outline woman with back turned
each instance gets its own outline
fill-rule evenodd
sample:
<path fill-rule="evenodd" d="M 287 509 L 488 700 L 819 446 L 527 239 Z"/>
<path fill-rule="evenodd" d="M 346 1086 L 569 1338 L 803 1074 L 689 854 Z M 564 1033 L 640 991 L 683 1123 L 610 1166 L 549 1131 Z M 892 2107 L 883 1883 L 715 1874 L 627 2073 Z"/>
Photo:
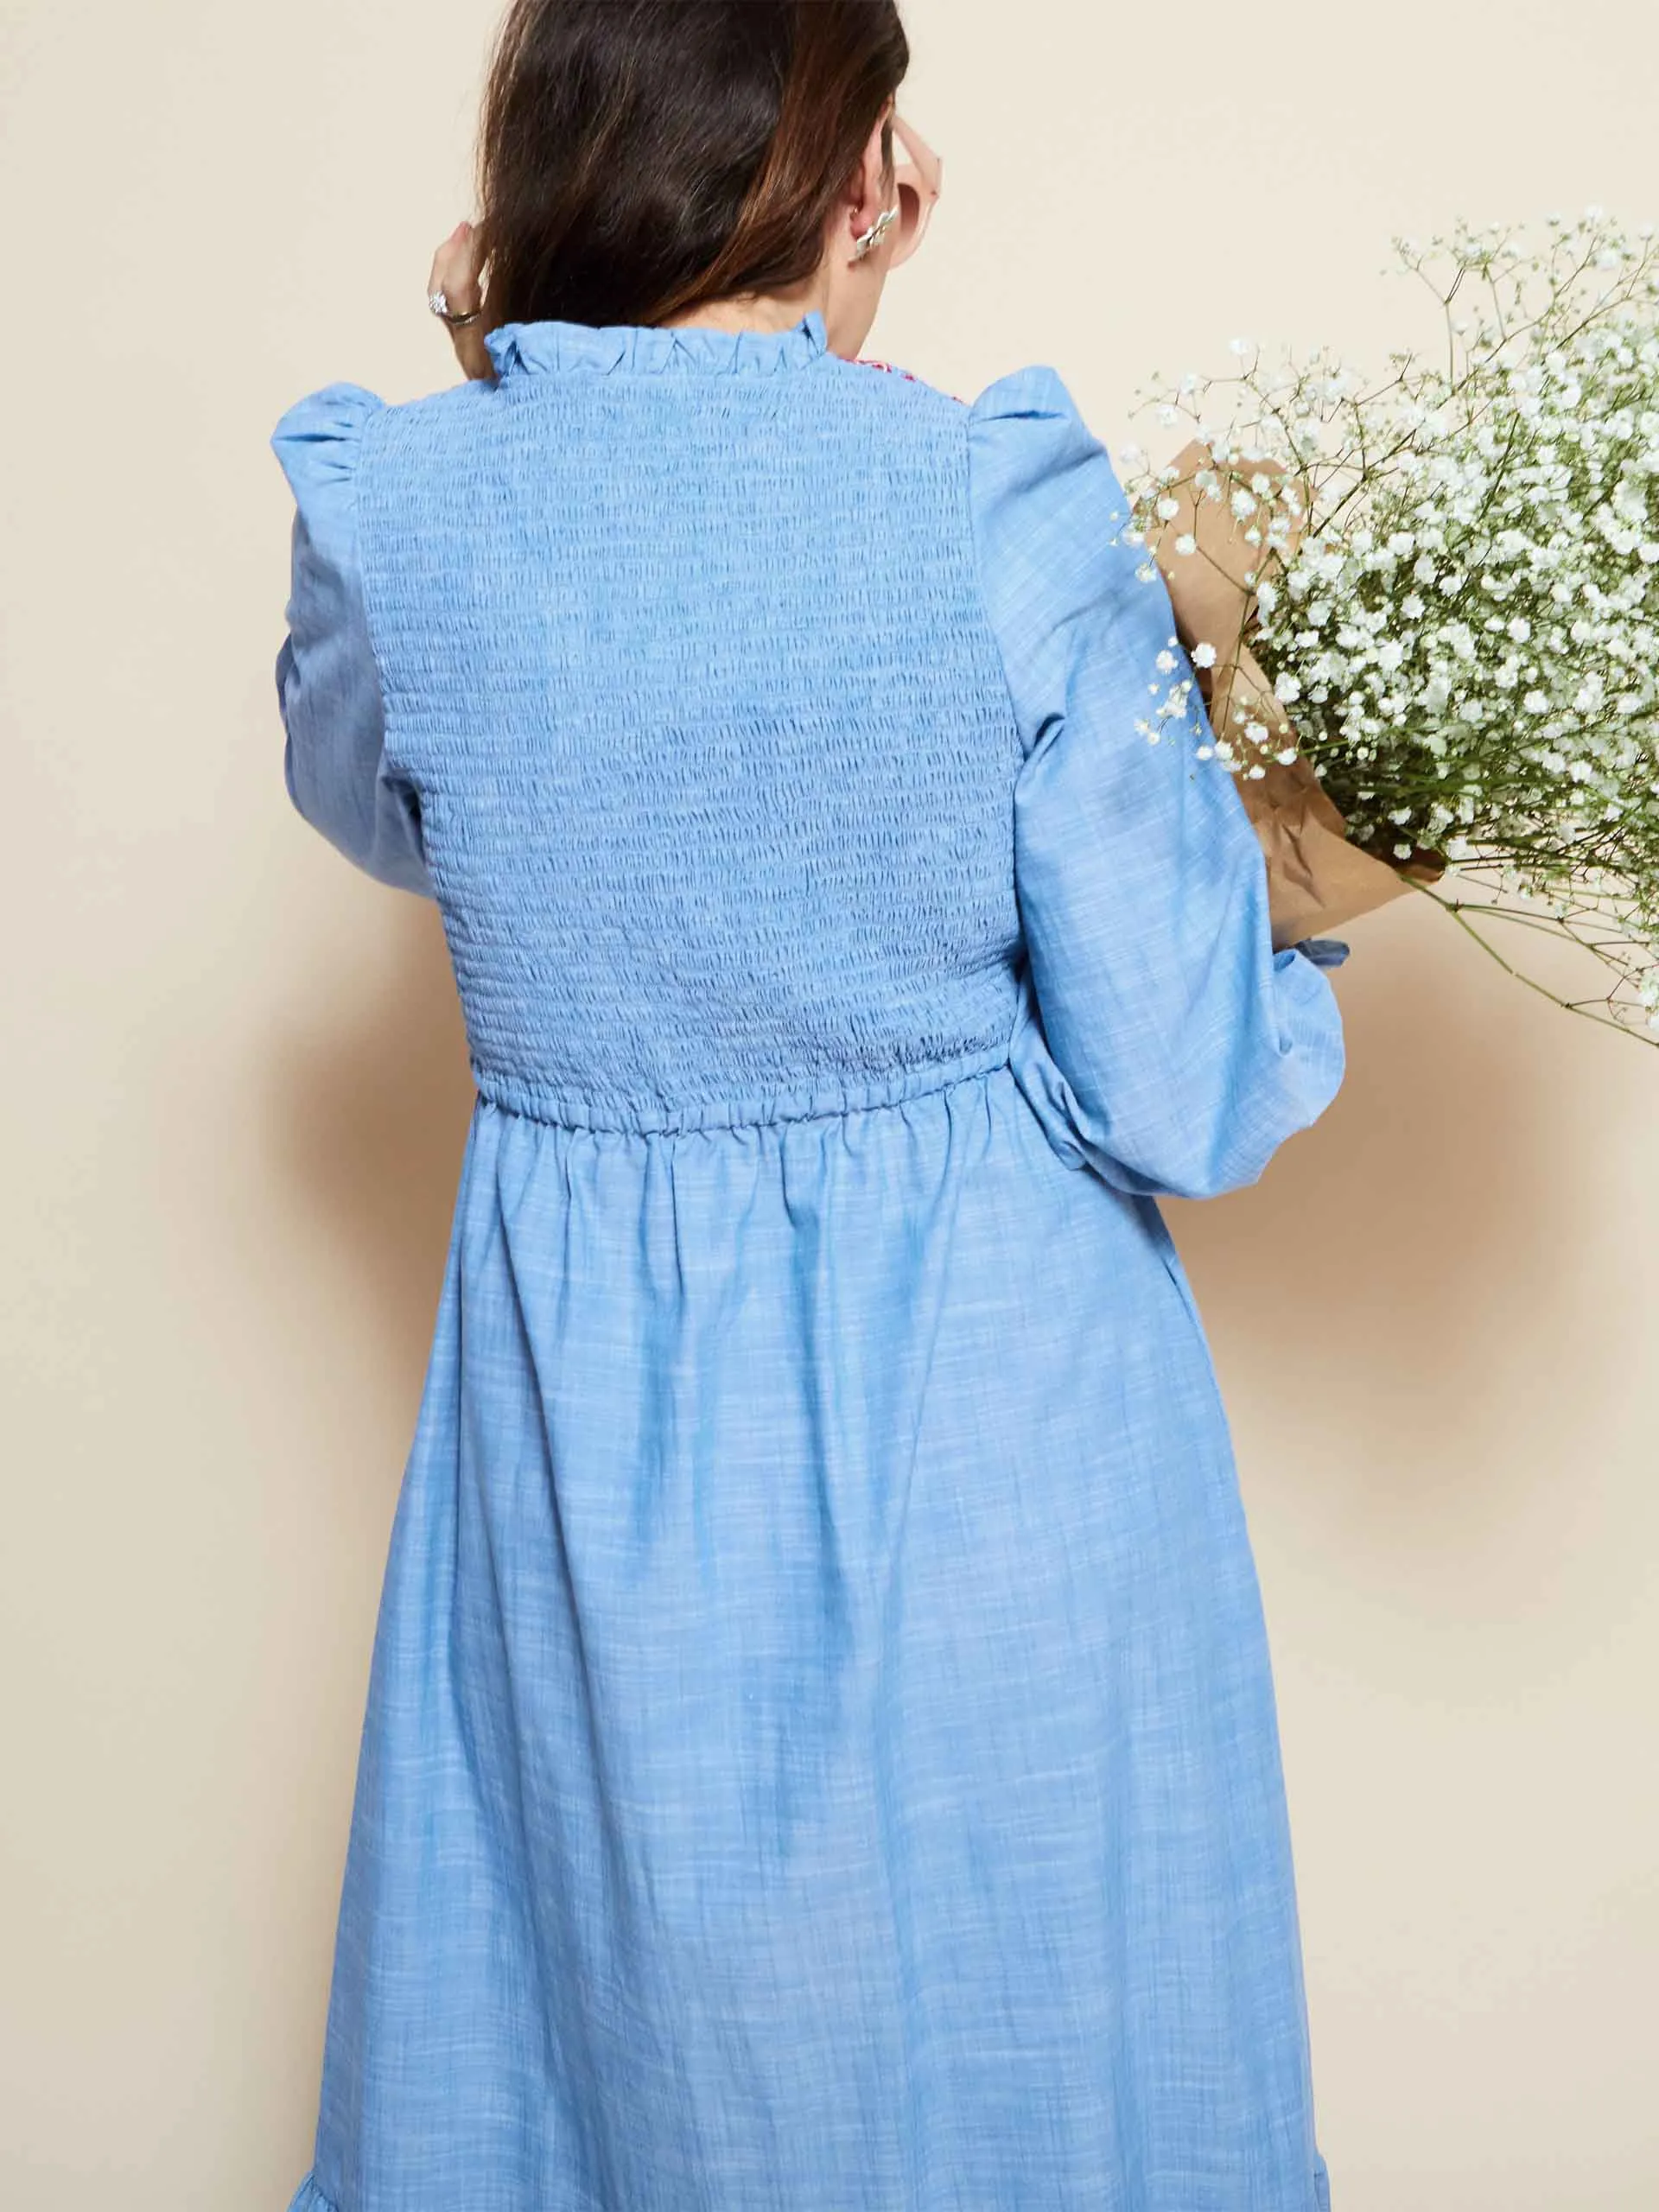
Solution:
<path fill-rule="evenodd" d="M 432 279 L 469 375 L 407 405 L 336 383 L 290 409 L 273 440 L 299 505 L 280 689 L 295 804 L 359 865 L 441 909 L 478 1085 L 429 1370 L 390 1547 L 341 1907 L 315 2160 L 296 2212 L 1305 2212 L 1329 2202 L 1313 2129 L 1294 1899 L 1268 1653 L 1228 1434 L 1201 1326 L 1156 1200 L 1245 1185 L 1337 1090 L 1344 1055 L 1330 982 L 1303 950 L 1273 947 L 1262 854 L 1225 767 L 1136 733 L 1175 624 L 1163 588 L 1137 581 L 1111 467 L 1051 369 L 1024 369 L 968 404 L 859 359 L 889 267 L 917 242 L 933 168 L 893 108 L 908 50 L 890 0 L 516 0 L 486 89 L 479 227 L 446 242 Z"/>

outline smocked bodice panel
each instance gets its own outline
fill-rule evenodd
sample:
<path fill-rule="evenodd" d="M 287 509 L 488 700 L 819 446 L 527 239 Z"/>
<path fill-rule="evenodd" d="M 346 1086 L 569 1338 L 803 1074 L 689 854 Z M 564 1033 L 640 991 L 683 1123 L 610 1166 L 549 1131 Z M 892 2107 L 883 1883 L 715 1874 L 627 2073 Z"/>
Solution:
<path fill-rule="evenodd" d="M 485 1093 L 552 1118 L 622 1126 L 683 1126 L 867 1103 L 997 1060 L 1014 1019 L 1017 931 L 1010 800 L 1021 744 L 980 596 L 967 500 L 967 409 L 936 392 L 827 354 L 817 321 L 742 346 L 707 333 L 610 333 L 534 324 L 493 334 L 501 381 L 378 413 L 367 425 L 356 485 L 365 598 L 385 702 L 387 757 L 418 795 L 427 859 L 451 944 L 477 1075 Z"/>

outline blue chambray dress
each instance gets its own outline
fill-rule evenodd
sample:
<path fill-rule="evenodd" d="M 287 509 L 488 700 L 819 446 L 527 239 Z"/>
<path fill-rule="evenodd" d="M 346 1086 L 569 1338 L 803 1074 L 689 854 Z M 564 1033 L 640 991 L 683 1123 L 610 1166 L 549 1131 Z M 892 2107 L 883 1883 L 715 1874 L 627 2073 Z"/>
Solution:
<path fill-rule="evenodd" d="M 334 384 L 289 410 L 272 440 L 297 499 L 292 594 L 277 672 L 293 801 L 354 862 L 441 909 L 478 1087 L 433 1348 L 390 1546 L 340 1915 L 315 2158 L 296 2212 L 1303 2212 L 1329 2203 L 1314 2128 L 1292 1865 L 1259 1589 L 1205 1337 L 1156 1200 L 1244 1185 L 1332 1098 L 1344 1068 L 1338 1007 L 1315 957 L 1272 947 L 1262 858 L 1225 769 L 1139 732 L 1173 624 L 1162 587 L 1137 580 L 1112 467 L 1050 369 L 1014 373 L 971 404 L 833 353 L 816 314 L 780 334 L 509 324 L 488 340 L 499 376 L 400 405 Z"/>

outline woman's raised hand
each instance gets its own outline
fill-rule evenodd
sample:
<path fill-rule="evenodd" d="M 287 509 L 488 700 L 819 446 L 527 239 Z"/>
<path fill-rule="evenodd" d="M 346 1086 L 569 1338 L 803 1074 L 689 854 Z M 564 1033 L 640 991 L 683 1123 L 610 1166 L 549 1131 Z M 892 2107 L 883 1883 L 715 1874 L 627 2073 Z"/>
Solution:
<path fill-rule="evenodd" d="M 452 315 L 469 314 L 481 308 L 482 301 L 475 230 L 471 223 L 463 219 L 438 247 L 433 259 L 428 296 L 442 292 Z M 482 321 L 448 330 L 461 371 L 468 379 L 487 380 L 494 377 L 493 366 L 484 343 Z"/>

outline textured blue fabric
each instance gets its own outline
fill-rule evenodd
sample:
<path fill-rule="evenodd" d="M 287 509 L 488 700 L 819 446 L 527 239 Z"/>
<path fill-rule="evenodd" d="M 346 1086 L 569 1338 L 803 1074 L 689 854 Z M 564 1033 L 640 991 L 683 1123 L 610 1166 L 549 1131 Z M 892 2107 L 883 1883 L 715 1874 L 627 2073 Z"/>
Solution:
<path fill-rule="evenodd" d="M 342 394 L 342 405 L 322 412 L 293 410 L 278 450 L 291 480 L 307 486 L 307 497 L 297 503 L 291 535 L 292 590 L 287 611 L 288 634 L 276 658 L 276 692 L 286 727 L 285 772 L 289 793 L 297 808 L 351 860 L 393 886 L 429 895 L 416 799 L 385 759 L 384 713 L 362 602 L 353 477 L 355 448 L 348 434 L 353 404 Z"/>
<path fill-rule="evenodd" d="M 1172 626 L 1167 601 L 1114 542 L 1122 499 L 1108 461 L 1051 371 L 1006 378 L 972 407 L 832 354 L 815 316 L 774 336 L 521 326 L 492 334 L 498 378 L 400 406 L 334 385 L 291 409 L 273 439 L 301 510 L 282 689 L 296 804 L 363 868 L 440 904 L 479 1082 L 428 1376 L 390 1545 L 341 1904 L 314 2162 L 295 2212 L 1307 2212 L 1329 2204 L 1313 2126 L 1295 1905 L 1267 1643 L 1227 1431 L 1200 1320 L 1156 1199 L 1247 1183 L 1341 1081 L 1342 1033 L 1329 982 L 1300 950 L 1273 951 L 1259 849 L 1224 769 L 1136 731 Z"/>

